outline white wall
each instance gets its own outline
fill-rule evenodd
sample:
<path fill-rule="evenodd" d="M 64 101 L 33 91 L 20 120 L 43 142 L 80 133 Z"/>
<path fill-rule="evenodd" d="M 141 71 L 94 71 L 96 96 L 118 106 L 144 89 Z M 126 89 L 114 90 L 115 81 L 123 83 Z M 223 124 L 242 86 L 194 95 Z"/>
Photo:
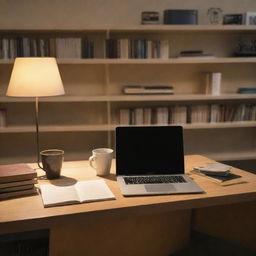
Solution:
<path fill-rule="evenodd" d="M 256 11 L 256 0 L 169 0 L 0 0 L 0 28 L 20 28 L 24 27 L 29 28 L 43 27 L 47 28 L 64 27 L 80 27 L 88 25 L 120 25 L 139 24 L 141 11 L 159 11 L 162 17 L 163 10 L 179 8 L 184 9 L 199 9 L 199 24 L 209 24 L 206 12 L 209 7 L 219 7 L 223 9 L 223 13 L 243 13 L 247 11 Z"/>

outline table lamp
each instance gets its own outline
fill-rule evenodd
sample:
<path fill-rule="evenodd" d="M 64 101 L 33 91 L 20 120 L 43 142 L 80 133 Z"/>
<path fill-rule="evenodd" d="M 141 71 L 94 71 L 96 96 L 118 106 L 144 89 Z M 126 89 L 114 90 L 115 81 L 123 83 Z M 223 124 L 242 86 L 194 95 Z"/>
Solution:
<path fill-rule="evenodd" d="M 38 97 L 44 97 L 61 95 L 65 94 L 57 63 L 55 58 L 41 57 L 25 57 L 23 58 L 16 58 L 14 64 L 9 84 L 6 95 L 14 97 L 35 97 L 35 110 L 36 132 L 37 154 L 37 159 L 38 167 L 41 168 L 40 163 L 39 139 L 38 118 Z"/>

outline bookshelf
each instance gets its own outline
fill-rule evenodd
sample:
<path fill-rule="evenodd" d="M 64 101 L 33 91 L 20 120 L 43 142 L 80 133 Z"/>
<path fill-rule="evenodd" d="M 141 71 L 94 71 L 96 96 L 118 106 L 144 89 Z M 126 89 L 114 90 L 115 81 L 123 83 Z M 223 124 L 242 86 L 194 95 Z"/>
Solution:
<path fill-rule="evenodd" d="M 0 29 L 1 37 L 14 37 L 18 36 L 35 37 L 87 37 L 95 41 L 95 58 L 91 59 L 71 58 L 61 58 L 57 59 L 66 92 L 65 96 L 40 99 L 40 118 L 41 148 L 61 148 L 65 150 L 65 160 L 88 159 L 92 149 L 98 147 L 114 147 L 114 130 L 118 123 L 118 110 L 122 108 L 151 107 L 180 105 L 207 104 L 241 104 L 246 103 L 255 104 L 256 94 L 237 94 L 236 90 L 240 87 L 247 87 L 254 86 L 256 80 L 255 71 L 256 57 L 231 57 L 237 42 L 240 38 L 253 38 L 256 31 L 256 26 L 234 25 L 202 25 L 192 26 L 158 25 L 134 25 L 132 26 L 96 26 L 48 29 L 41 27 Z M 250 160 L 256 158 L 256 145 L 252 139 L 255 134 L 256 121 L 181 124 L 184 128 L 185 152 L 189 154 L 202 154 L 218 160 Z M 0 139 L 3 144 L 0 150 L 0 163 L 26 161 L 35 161 L 34 140 L 35 127 L 34 126 L 33 99 L 27 98 L 10 98 L 5 95 L 14 59 L 0 59 L 0 107 L 7 110 L 7 127 L 0 127 Z M 170 58 L 140 59 L 111 59 L 105 58 L 105 40 L 110 38 L 137 38 L 169 40 Z M 122 95 L 122 86 L 127 85 L 143 84 L 150 85 L 174 85 L 175 95 Z M 221 72 L 223 76 L 222 91 L 221 95 L 204 95 L 204 72 Z M 180 50 L 200 49 L 214 54 L 215 58 L 205 58 L 181 59 L 175 58 Z M 27 151 L 19 154 L 20 148 L 11 146 L 17 142 L 19 146 L 25 145 Z"/>

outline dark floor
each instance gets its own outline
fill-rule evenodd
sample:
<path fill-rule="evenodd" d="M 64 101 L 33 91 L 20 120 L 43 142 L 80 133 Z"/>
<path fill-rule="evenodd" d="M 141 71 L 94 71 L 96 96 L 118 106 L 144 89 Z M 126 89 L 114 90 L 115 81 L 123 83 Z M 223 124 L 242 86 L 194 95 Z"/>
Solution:
<path fill-rule="evenodd" d="M 0 256 L 48 256 L 49 242 L 49 231 L 47 230 L 37 230 L 39 231 L 23 232 L 13 234 L 1 235 L 0 238 Z"/>
<path fill-rule="evenodd" d="M 200 233 L 196 232 L 192 232 L 192 237 L 190 242 L 186 247 L 179 251 L 175 253 L 170 255 L 171 256 L 256 256 L 256 252 L 253 252 L 236 244 L 217 238 Z"/>

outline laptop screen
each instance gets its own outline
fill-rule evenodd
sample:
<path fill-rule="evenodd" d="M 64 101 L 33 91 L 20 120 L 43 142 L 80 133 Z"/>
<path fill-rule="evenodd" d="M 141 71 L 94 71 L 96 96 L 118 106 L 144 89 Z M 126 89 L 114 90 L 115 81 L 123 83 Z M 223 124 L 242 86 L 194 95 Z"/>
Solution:
<path fill-rule="evenodd" d="M 136 175 L 159 174 L 184 174 L 184 162 L 183 143 L 182 126 L 149 126 L 147 127 L 116 127 L 116 175 Z"/>

